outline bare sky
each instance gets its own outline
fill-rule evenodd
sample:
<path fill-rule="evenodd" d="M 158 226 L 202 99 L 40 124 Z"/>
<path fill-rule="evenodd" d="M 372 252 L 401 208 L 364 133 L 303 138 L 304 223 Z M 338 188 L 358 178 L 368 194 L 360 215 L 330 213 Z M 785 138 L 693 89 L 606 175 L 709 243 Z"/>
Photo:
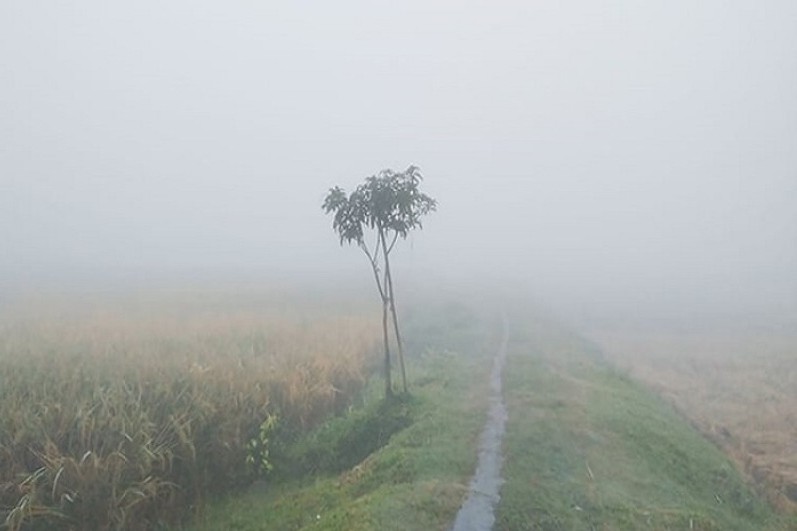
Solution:
<path fill-rule="evenodd" d="M 461 275 L 506 274 L 552 292 L 566 287 L 602 296 L 617 291 L 665 298 L 675 293 L 704 293 L 721 301 L 757 295 L 797 301 L 797 1 L 682 1 L 404 1 L 313 2 L 107 1 L 54 2 L 1 0 L 0 21 L 0 275 L 7 283 L 61 270 L 122 271 L 132 269 L 322 270 L 326 268 L 368 268 L 354 249 L 341 250 L 319 206 L 328 187 L 337 184 L 350 188 L 377 170 L 419 164 L 426 176 L 425 186 L 440 202 L 440 209 L 400 252 L 405 269 L 419 271 L 452 269 Z"/>

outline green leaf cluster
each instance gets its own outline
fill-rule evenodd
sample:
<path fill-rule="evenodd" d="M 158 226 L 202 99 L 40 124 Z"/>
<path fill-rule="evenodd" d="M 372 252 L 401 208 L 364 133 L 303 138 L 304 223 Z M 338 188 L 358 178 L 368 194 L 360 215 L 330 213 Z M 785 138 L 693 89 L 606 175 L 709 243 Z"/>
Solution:
<path fill-rule="evenodd" d="M 247 451 L 246 462 L 252 474 L 256 476 L 264 476 L 274 468 L 270 456 L 271 438 L 278 425 L 279 417 L 275 414 L 269 414 L 261 424 L 256 437 L 251 438 L 247 446 Z"/>
<path fill-rule="evenodd" d="M 412 165 L 402 172 L 386 169 L 366 178 L 364 183 L 358 186 L 349 195 L 339 186 L 331 188 L 322 206 L 326 213 L 334 213 L 333 228 L 339 235 L 341 244 L 355 242 L 362 245 L 366 227 L 384 233 L 392 233 L 404 239 L 413 228 L 422 228 L 422 217 L 436 209 L 437 201 L 419 190 L 423 178 L 419 168 Z"/>

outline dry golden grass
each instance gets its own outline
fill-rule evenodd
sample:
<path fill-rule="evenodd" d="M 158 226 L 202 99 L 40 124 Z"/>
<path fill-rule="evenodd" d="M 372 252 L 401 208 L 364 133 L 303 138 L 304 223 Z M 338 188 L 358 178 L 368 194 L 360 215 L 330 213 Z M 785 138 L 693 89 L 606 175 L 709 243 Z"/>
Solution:
<path fill-rule="evenodd" d="M 208 494 L 251 480 L 269 459 L 268 446 L 274 418 L 282 433 L 299 433 L 347 407 L 364 385 L 373 364 L 379 337 L 378 321 L 360 313 L 316 308 L 306 303 L 296 309 L 282 299 L 272 304 L 251 301 L 238 310 L 230 294 L 183 298 L 149 296 L 108 301 L 40 300 L 5 308 L 0 320 L 0 517 L 12 531 L 42 525 L 49 529 L 147 529 L 162 521 L 175 521 L 203 502 Z"/>
<path fill-rule="evenodd" d="M 785 510 L 797 510 L 797 372 L 797 336 L 785 333 L 739 331 L 674 334 L 605 331 L 591 334 L 599 342 L 610 359 L 669 400 L 704 433 L 728 453 L 745 473 L 763 487 L 773 503 Z"/>

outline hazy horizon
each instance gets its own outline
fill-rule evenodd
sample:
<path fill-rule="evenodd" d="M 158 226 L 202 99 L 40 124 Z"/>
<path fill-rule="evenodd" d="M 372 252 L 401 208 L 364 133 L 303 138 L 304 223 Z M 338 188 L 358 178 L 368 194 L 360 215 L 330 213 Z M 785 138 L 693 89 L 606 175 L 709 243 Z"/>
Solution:
<path fill-rule="evenodd" d="M 681 305 L 737 312 L 797 309 L 797 4 L 783 0 L 754 5 L 741 2 L 475 2 L 215 3 L 211 2 L 42 4 L 11 0 L 0 7 L 0 288 L 119 279 L 295 276 L 315 279 L 368 276 L 367 265 L 357 249 L 341 248 L 320 205 L 329 186 L 352 187 L 383 168 L 421 167 L 425 190 L 439 201 L 439 210 L 396 251 L 397 268 L 407 282 L 436 276 L 458 282 L 496 279 L 514 282 L 550 301 L 562 300 L 591 314 L 600 308 L 631 313 Z"/>

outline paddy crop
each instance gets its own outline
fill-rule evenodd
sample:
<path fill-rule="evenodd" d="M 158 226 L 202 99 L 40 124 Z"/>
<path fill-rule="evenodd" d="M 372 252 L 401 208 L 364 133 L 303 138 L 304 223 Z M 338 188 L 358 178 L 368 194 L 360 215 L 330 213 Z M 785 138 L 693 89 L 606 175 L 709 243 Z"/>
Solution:
<path fill-rule="evenodd" d="M 233 305 L 217 294 L 210 298 L 161 299 L 150 297 L 90 303 L 64 299 L 52 304 L 41 301 L 5 309 L 0 319 L 0 520 L 10 529 L 148 529 L 181 520 L 200 508 L 208 497 L 259 478 L 268 480 L 268 471 L 273 465 L 275 439 L 305 432 L 332 415 L 347 408 L 366 383 L 374 362 L 379 329 L 376 322 L 351 305 L 333 312 L 310 306 L 291 309 L 280 303 Z"/>

